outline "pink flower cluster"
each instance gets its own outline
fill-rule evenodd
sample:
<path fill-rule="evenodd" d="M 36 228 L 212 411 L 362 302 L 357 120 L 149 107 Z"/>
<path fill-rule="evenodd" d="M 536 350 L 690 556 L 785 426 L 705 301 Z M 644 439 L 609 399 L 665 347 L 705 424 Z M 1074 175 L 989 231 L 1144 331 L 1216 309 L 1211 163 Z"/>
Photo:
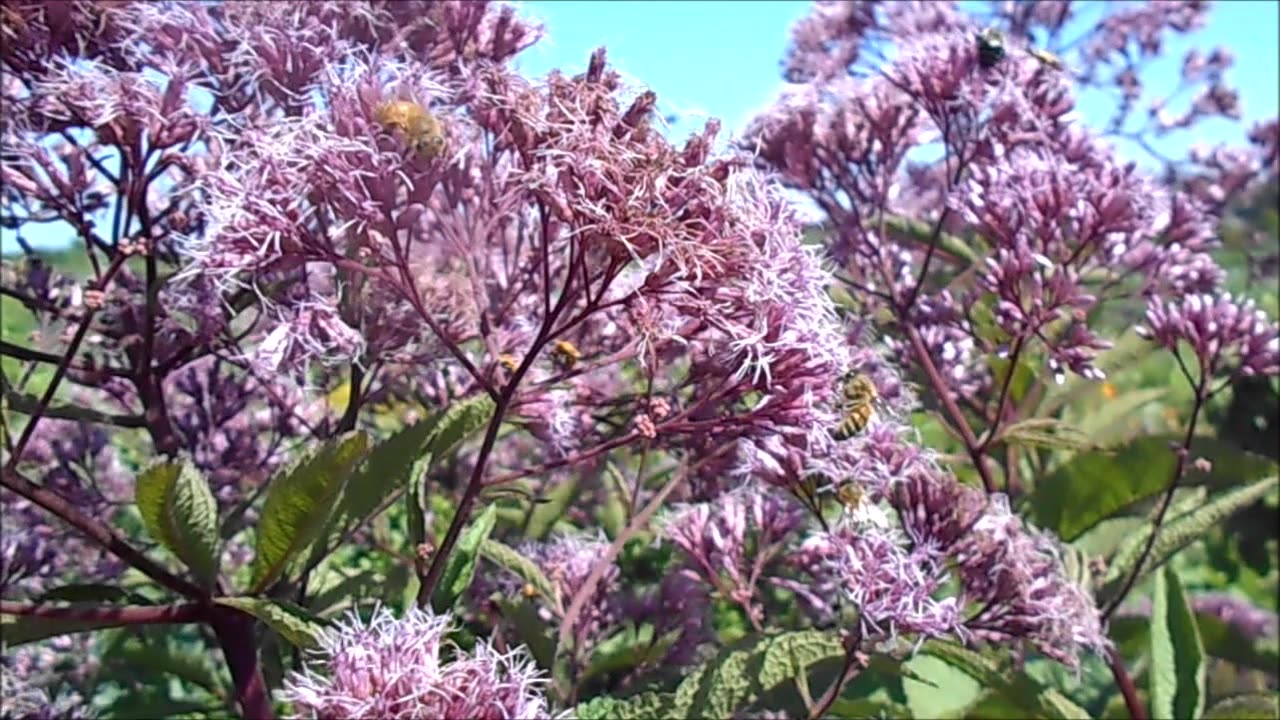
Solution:
<path fill-rule="evenodd" d="M 394 719 L 431 718 L 454 720 L 481 718 L 500 720 L 549 717 L 538 673 L 523 648 L 503 655 L 481 640 L 472 651 L 463 651 L 448 640 L 453 618 L 412 607 L 400 619 L 381 607 L 365 620 L 354 611 L 323 634 L 306 671 L 290 674 L 281 697 L 295 706 L 302 716 L 326 720 L 373 717 Z"/>

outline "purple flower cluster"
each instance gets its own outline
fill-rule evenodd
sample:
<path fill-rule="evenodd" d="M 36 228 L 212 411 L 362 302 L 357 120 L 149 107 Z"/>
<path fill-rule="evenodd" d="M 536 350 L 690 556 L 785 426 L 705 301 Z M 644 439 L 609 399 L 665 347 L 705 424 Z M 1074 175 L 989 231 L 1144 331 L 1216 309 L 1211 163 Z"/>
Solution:
<path fill-rule="evenodd" d="M 549 598 L 536 597 L 542 620 L 557 626 L 564 621 L 564 614 L 575 595 L 583 586 L 609 545 L 604 539 L 581 534 L 558 536 L 546 542 L 528 542 L 520 544 L 518 551 L 533 562 L 551 582 L 555 595 Z M 609 563 L 573 627 L 574 647 L 582 649 L 590 647 L 604 635 L 619 620 L 619 590 L 620 572 L 615 564 Z M 509 597 L 519 597 L 525 582 L 508 573 L 491 579 L 497 589 Z"/>
<path fill-rule="evenodd" d="M 305 672 L 289 674 L 282 697 L 305 717 L 327 720 L 355 717 L 469 719 L 545 718 L 549 716 L 537 670 L 523 648 L 503 655 L 481 640 L 469 653 L 453 645 L 447 638 L 453 623 L 452 618 L 411 607 L 402 618 L 395 618 L 387 608 L 378 608 L 366 621 L 353 610 L 349 616 L 324 632 Z"/>
<path fill-rule="evenodd" d="M 979 57 L 978 26 L 951 3 L 895 3 L 822 2 L 796 26 L 786 64 L 793 86 L 749 128 L 743 146 L 755 152 L 758 162 L 813 200 L 825 217 L 827 249 L 865 315 L 887 315 L 912 326 L 937 373 L 972 408 L 994 394 L 987 359 L 991 354 L 1035 353 L 1059 379 L 1068 371 L 1093 379 L 1101 376 L 1093 360 L 1111 343 L 1092 325 L 1102 309 L 1137 294 L 1166 297 L 1219 292 L 1224 274 L 1209 254 L 1216 245 L 1216 221 L 1224 200 L 1259 179 L 1258 168 L 1276 165 L 1266 123 L 1251 133 L 1257 151 L 1219 150 L 1190 158 L 1197 169 L 1176 192 L 1164 189 L 1118 161 L 1112 149 L 1079 125 L 1071 84 L 1121 86 L 1125 98 L 1108 133 L 1137 137 L 1123 122 L 1141 93 L 1136 61 L 1158 53 L 1169 32 L 1186 33 L 1204 23 L 1203 3 L 1155 3 L 1107 8 L 1092 34 L 1056 70 L 1029 55 L 1025 39 L 1034 29 L 1048 30 L 1050 50 L 1076 11 L 1072 3 L 1040 3 L 997 10 L 997 25 L 1007 22 L 1004 58 L 989 66 Z M 1212 116 L 1238 117 L 1235 95 L 1221 80 L 1233 61 L 1229 51 L 1188 54 L 1181 91 L 1201 88 L 1181 126 Z M 908 369 L 918 370 L 925 361 L 905 339 L 889 340 Z M 940 235 L 964 244 L 969 256 L 946 245 L 930 247 Z M 924 243 L 919 230 L 903 230 L 902 221 L 918 223 L 932 239 Z"/>
<path fill-rule="evenodd" d="M 1236 301 L 1229 292 L 1218 296 L 1191 294 L 1177 301 L 1163 302 L 1153 299 L 1149 302 L 1146 317 L 1146 325 L 1138 328 L 1138 332 L 1173 352 L 1178 352 L 1180 343 L 1187 343 L 1196 359 L 1200 372 L 1208 376 L 1224 373 L 1239 373 L 1247 376 L 1280 374 L 1280 326 L 1269 320 L 1264 312 L 1256 308 L 1252 300 Z"/>
<path fill-rule="evenodd" d="M 788 543 L 805 521 L 805 510 L 785 495 L 775 490 L 749 485 L 709 502 L 673 508 L 660 523 L 659 535 L 680 549 L 688 562 L 682 573 L 706 583 L 724 599 L 741 607 L 758 627 L 764 620 L 760 595 L 764 583 L 772 580 L 776 564 L 781 560 Z"/>

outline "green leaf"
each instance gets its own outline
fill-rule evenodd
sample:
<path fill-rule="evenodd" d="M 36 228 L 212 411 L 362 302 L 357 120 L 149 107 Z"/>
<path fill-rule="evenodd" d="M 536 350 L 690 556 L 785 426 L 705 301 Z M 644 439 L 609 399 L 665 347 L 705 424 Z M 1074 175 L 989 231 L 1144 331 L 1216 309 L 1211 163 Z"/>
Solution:
<path fill-rule="evenodd" d="M 596 518 L 610 540 L 615 539 L 624 529 L 627 523 L 626 488 L 626 480 L 614 462 L 608 461 L 605 467 L 605 475 L 608 481 L 604 484 L 605 500 L 597 507 Z"/>
<path fill-rule="evenodd" d="M 54 601 L 92 603 L 112 603 L 146 605 L 151 605 L 150 601 L 143 596 L 120 587 L 102 584 L 69 584 L 52 589 L 40 595 L 37 601 L 41 603 Z"/>
<path fill-rule="evenodd" d="M 723 650 L 717 658 L 699 667 L 678 686 L 675 695 L 677 714 L 668 716 L 691 717 L 730 717 L 738 710 L 755 703 L 762 694 L 792 680 L 820 661 L 843 657 L 844 651 L 839 639 L 834 634 L 815 631 L 800 631 L 777 635 L 752 637 Z"/>
<path fill-rule="evenodd" d="M 1277 486 L 1278 478 L 1270 477 L 1218 495 L 1209 502 L 1169 520 L 1160 531 L 1138 576 L 1142 576 L 1160 566 L 1176 553 L 1202 537 L 1211 528 L 1268 493 Z M 1120 550 L 1112 562 L 1099 598 L 1108 603 L 1123 586 L 1126 578 L 1133 573 L 1150 532 L 1149 525 L 1147 530 L 1131 538 Z"/>
<path fill-rule="evenodd" d="M 135 501 L 147 532 L 183 562 L 206 588 L 211 588 L 216 581 L 218 570 L 218 530 L 217 503 L 204 476 L 188 463 L 156 462 L 136 478 Z"/>
<path fill-rule="evenodd" d="M 870 718 L 893 718 L 901 720 L 908 720 L 915 717 L 907 706 L 890 702 L 867 699 L 851 699 L 839 698 L 832 705 L 825 717 L 832 718 L 854 720 L 862 720 Z"/>
<path fill-rule="evenodd" d="M 1102 445 L 1112 446 L 1129 441 L 1134 433 L 1132 426 L 1136 423 L 1140 426 L 1141 410 L 1151 404 L 1159 401 L 1168 394 L 1168 388 L 1144 388 L 1124 392 L 1081 414 L 1076 423 L 1076 427 Z"/>
<path fill-rule="evenodd" d="M 453 404 L 439 416 L 435 423 L 436 429 L 426 448 L 435 461 L 447 455 L 460 443 L 477 430 L 483 427 L 490 421 L 495 409 L 494 401 L 487 394 L 478 394 Z"/>
<path fill-rule="evenodd" d="M 333 511 L 335 501 L 351 473 L 353 467 L 364 455 L 367 445 L 367 435 L 357 432 L 327 442 L 287 470 L 273 479 L 257 527 L 257 547 L 253 565 L 250 594 L 258 594 L 283 574 L 288 566 L 320 535 Z"/>
<path fill-rule="evenodd" d="M 1030 498 L 1033 522 L 1040 527 L 1053 531 L 1065 541 L 1070 542 L 1098 523 L 1140 500 L 1156 495 L 1166 488 L 1172 475 L 1175 457 L 1166 439 L 1149 437 L 1139 439 L 1116 451 L 1097 450 L 1077 454 L 1068 462 L 1037 484 Z"/>
<path fill-rule="evenodd" d="M 340 500 L 323 536 L 328 539 L 341 537 L 351 529 L 367 521 L 380 505 L 396 491 L 407 486 L 413 465 L 422 455 L 437 426 L 434 422 L 422 421 L 404 428 L 385 440 L 373 446 L 360 464 L 352 478 L 344 484 Z M 321 560 L 321 554 L 333 550 L 328 542 L 316 545 L 311 560 L 313 564 Z"/>
<path fill-rule="evenodd" d="M 437 614 L 449 611 L 471 584 L 482 544 L 487 540 L 496 523 L 496 506 L 491 504 L 463 531 L 459 540 L 447 559 L 445 567 L 439 581 L 432 594 L 431 603 Z"/>
<path fill-rule="evenodd" d="M 1205 707 L 1206 670 L 1204 650 L 1193 613 L 1176 574 L 1171 568 L 1166 567 L 1156 578 L 1151 621 L 1151 709 L 1153 718 L 1186 718 L 1192 720 L 1199 718 Z"/>
<path fill-rule="evenodd" d="M 953 643 L 938 641 L 930 641 L 923 646 L 921 653 L 940 659 L 952 667 L 968 675 L 989 691 L 998 694 L 1005 700 L 1016 705 L 1032 717 L 1059 719 L 1066 718 L 1088 720 L 1091 715 L 1054 688 L 1043 686 L 1022 672 L 1011 672 L 973 651 Z"/>
<path fill-rule="evenodd" d="M 1010 425 L 1000 433 L 1000 441 L 1009 444 L 1032 447 L 1041 447 L 1074 450 L 1082 450 L 1091 448 L 1093 444 L 1089 436 L 1080 430 L 1056 418 L 1036 418 L 1032 417 Z"/>
<path fill-rule="evenodd" d="M 691 671 L 672 694 L 646 693 L 623 699 L 601 697 L 575 707 L 573 716 L 583 720 L 603 718 L 623 720 L 651 718 L 655 720 L 682 717 L 717 718 L 734 716 L 736 712 L 753 704 L 765 693 L 792 681 L 818 663 L 843 657 L 844 651 L 839 639 L 833 634 L 816 631 L 800 631 L 788 633 L 747 638 L 725 649 L 715 658 Z"/>
<path fill-rule="evenodd" d="M 513 573 L 537 590 L 541 598 L 545 598 L 547 602 L 555 608 L 559 608 L 562 601 L 554 585 L 534 562 L 521 554 L 516 550 L 498 541 L 486 538 L 481 545 L 481 555 L 498 566 Z"/>
<path fill-rule="evenodd" d="M 885 226 L 898 237 L 924 246 L 935 245 L 933 233 L 934 229 L 931 224 L 909 217 L 893 215 L 885 218 Z M 978 254 L 960 237 L 944 232 L 939 232 L 935 246 L 954 257 L 964 261 L 963 266 L 968 266 L 978 261 Z"/>
<path fill-rule="evenodd" d="M 582 676 L 583 680 L 638 667 L 647 661 L 661 659 L 679 635 L 679 630 L 668 633 L 660 639 L 654 637 L 655 627 L 651 624 L 646 623 L 638 627 L 629 623 L 620 630 L 595 645 L 586 671 Z"/>
<path fill-rule="evenodd" d="M 529 515 L 529 520 L 524 532 L 525 537 L 535 539 L 544 539 L 551 531 L 555 524 L 565 513 L 572 500 L 576 497 L 576 493 L 580 480 L 580 476 L 576 474 L 562 481 L 546 494 L 547 502 L 536 506 Z"/>
<path fill-rule="evenodd" d="M 547 670 L 551 668 L 554 661 L 558 639 L 551 626 L 539 616 L 536 604 L 532 602 L 502 598 L 498 600 L 498 605 L 504 619 L 508 621 L 517 641 L 528 648 L 538 667 Z"/>
<path fill-rule="evenodd" d="M 1209 709 L 1203 717 L 1207 720 L 1274 720 L 1280 717 L 1280 697 L 1274 694 L 1257 693 L 1236 696 L 1222 700 Z"/>
<path fill-rule="evenodd" d="M 649 692 L 631 696 L 624 699 L 602 696 L 594 698 L 587 702 L 577 705 L 569 715 L 576 720 L 669 720 L 670 718 L 691 717 L 673 712 L 674 697 L 668 694 Z"/>
<path fill-rule="evenodd" d="M 215 603 L 240 610 L 253 616 L 265 624 L 290 643 L 302 649 L 311 649 L 317 646 L 319 636 L 325 626 L 321 620 L 297 605 L 285 601 L 246 597 L 221 597 L 215 599 Z"/>

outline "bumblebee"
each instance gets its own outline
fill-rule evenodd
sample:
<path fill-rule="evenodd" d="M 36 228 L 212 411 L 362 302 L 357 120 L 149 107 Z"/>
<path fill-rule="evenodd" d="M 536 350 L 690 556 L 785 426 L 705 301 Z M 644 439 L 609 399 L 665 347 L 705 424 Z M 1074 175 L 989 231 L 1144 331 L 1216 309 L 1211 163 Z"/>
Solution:
<path fill-rule="evenodd" d="M 976 37 L 978 45 L 978 54 L 979 64 L 984 68 L 990 68 L 1001 62 L 1006 57 L 1006 51 L 1003 33 L 993 27 L 988 27 L 979 32 Z"/>
<path fill-rule="evenodd" d="M 846 440 L 865 430 L 874 414 L 874 405 L 878 398 L 878 393 L 871 379 L 866 374 L 858 373 L 846 380 L 842 389 L 844 401 L 842 409 L 843 421 L 830 433 L 835 440 Z"/>
<path fill-rule="evenodd" d="M 1052 53 L 1041 49 L 1031 48 L 1027 52 L 1034 58 L 1044 65 L 1054 70 L 1061 71 L 1064 69 L 1064 65 L 1060 58 Z"/>
<path fill-rule="evenodd" d="M 498 362 L 509 372 L 515 372 L 518 367 L 518 362 L 514 355 L 503 353 L 498 356 Z"/>
<path fill-rule="evenodd" d="M 445 140 L 441 124 L 426 108 L 414 102 L 406 100 L 393 100 L 381 104 L 376 109 L 375 118 L 386 129 L 399 131 L 403 136 L 408 146 L 424 159 L 429 159 L 439 156 L 444 150 Z"/>
<path fill-rule="evenodd" d="M 566 340 L 559 340 L 554 343 L 552 350 L 552 357 L 556 364 L 563 369 L 568 370 L 573 368 L 582 358 L 582 353 L 570 342 Z"/>

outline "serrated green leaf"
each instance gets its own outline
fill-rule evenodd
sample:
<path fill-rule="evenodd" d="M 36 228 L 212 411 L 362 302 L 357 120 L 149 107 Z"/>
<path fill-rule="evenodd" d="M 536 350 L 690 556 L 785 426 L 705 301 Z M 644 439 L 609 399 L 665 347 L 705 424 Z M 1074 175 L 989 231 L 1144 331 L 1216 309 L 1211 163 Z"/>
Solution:
<path fill-rule="evenodd" d="M 355 464 L 365 455 L 368 437 L 359 431 L 325 443 L 287 470 L 273 479 L 257 525 L 256 552 L 253 564 L 250 594 L 258 594 L 283 574 L 288 566 L 319 536 L 333 512 L 335 501 L 349 477 Z"/>
<path fill-rule="evenodd" d="M 574 708 L 574 717 L 631 720 L 689 717 L 729 717 L 758 701 L 763 694 L 793 680 L 819 662 L 843 657 L 844 651 L 839 639 L 833 634 L 816 631 L 801 631 L 747 638 L 721 651 L 717 657 L 692 670 L 672 694 L 647 693 L 624 699 L 598 698 Z"/>
<path fill-rule="evenodd" d="M 1151 716 L 1157 720 L 1186 718 L 1192 720 L 1198 719 L 1205 708 L 1206 669 L 1203 647 L 1193 613 L 1176 573 L 1167 566 L 1156 578 L 1151 621 Z"/>
<path fill-rule="evenodd" d="M 668 720 L 672 718 L 689 717 L 685 715 L 675 714 L 671 709 L 674 702 L 672 696 L 651 692 L 639 694 L 623 699 L 604 696 L 598 697 L 574 707 L 569 716 L 577 720 Z"/>
<path fill-rule="evenodd" d="M 343 606 L 349 601 L 354 604 L 365 598 L 382 598 L 382 592 L 388 583 L 380 570 L 367 570 L 342 579 L 317 591 L 309 592 L 308 610 L 325 617 L 331 608 Z"/>
<path fill-rule="evenodd" d="M 1277 486 L 1278 478 L 1270 477 L 1231 491 L 1220 493 L 1207 503 L 1169 520 L 1160 531 L 1138 577 L 1159 567 L 1175 554 L 1201 537 L 1209 529 L 1265 495 Z M 1150 529 L 1132 538 L 1122 547 L 1112 562 L 1099 598 L 1108 604 L 1122 587 L 1127 577 L 1133 573 L 1150 531 Z"/>
<path fill-rule="evenodd" d="M 675 692 L 675 709 L 681 717 L 730 717 L 739 709 L 756 702 L 762 693 L 792 679 L 820 660 L 843 657 L 844 649 L 835 634 L 816 631 L 801 631 L 769 636 L 747 638 L 721 652 L 718 657 L 697 669 L 682 682 Z"/>
<path fill-rule="evenodd" d="M 237 609 L 253 616 L 265 624 L 290 643 L 302 649 L 311 649 L 317 646 L 318 639 L 325 626 L 321 620 L 304 609 L 290 602 L 260 598 L 242 597 L 221 597 L 215 599 L 215 603 Z"/>
<path fill-rule="evenodd" d="M 514 549 L 496 540 L 486 539 L 481 545 L 481 556 L 517 576 L 533 587 L 543 599 L 559 611 L 563 599 L 559 595 L 554 585 L 534 562 Z"/>
<path fill-rule="evenodd" d="M 187 566 L 204 587 L 213 588 L 218 572 L 219 544 L 217 504 L 207 481 L 201 473 L 187 462 L 158 462 L 151 465 L 136 478 L 135 501 L 147 532 Z"/>
<path fill-rule="evenodd" d="M 447 559 L 445 568 L 432 594 L 431 603 L 434 610 L 438 613 L 448 612 L 468 588 L 472 582 L 481 546 L 491 533 L 496 523 L 496 506 L 490 504 L 462 533 L 457 543 Z"/>
<path fill-rule="evenodd" d="M 1209 709 L 1204 716 L 1205 720 L 1275 720 L 1280 717 L 1280 698 L 1275 694 L 1256 693 L 1237 696 L 1222 700 Z"/>
<path fill-rule="evenodd" d="M 441 414 L 435 424 L 436 428 L 428 444 L 427 449 L 433 459 L 437 461 L 448 454 L 460 443 L 477 430 L 485 426 L 492 418 L 495 408 L 493 400 L 487 394 L 478 394 L 456 402 Z"/>
<path fill-rule="evenodd" d="M 371 448 L 359 465 L 350 480 L 343 485 L 340 499 L 323 537 L 327 539 L 341 537 L 353 528 L 367 522 L 378 507 L 396 491 L 407 486 L 415 462 L 424 456 L 427 444 L 437 429 L 437 423 L 427 420 L 406 427 Z M 320 559 L 323 552 L 333 550 L 330 542 L 315 546 L 310 562 L 315 565 Z"/>
<path fill-rule="evenodd" d="M 1029 501 L 1033 523 L 1055 533 L 1066 542 L 1070 542 L 1101 521 L 1143 499 L 1157 495 L 1166 488 L 1172 475 L 1175 456 L 1164 438 L 1141 438 L 1115 451 L 1098 450 L 1080 453 L 1037 484 Z"/>

